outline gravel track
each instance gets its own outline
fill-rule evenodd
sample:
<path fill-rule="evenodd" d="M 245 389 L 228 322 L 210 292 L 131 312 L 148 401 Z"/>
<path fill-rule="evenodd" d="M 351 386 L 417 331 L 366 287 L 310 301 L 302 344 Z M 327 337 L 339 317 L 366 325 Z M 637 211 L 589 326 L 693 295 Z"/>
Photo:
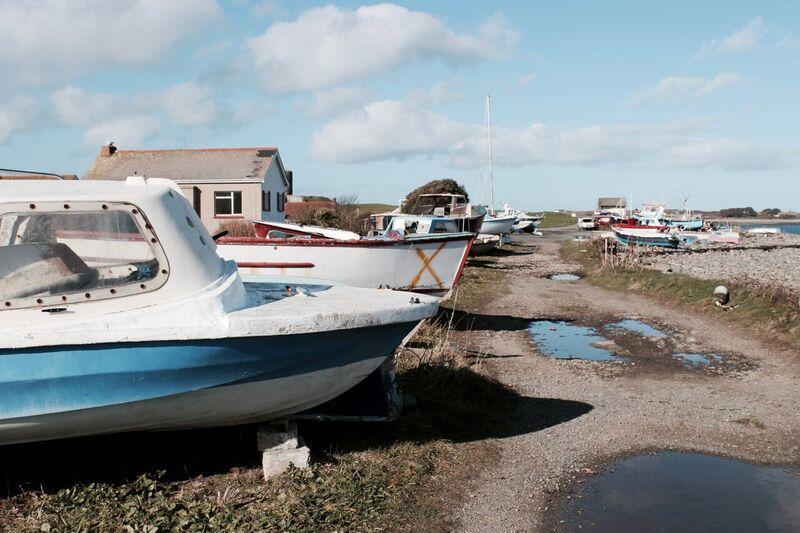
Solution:
<path fill-rule="evenodd" d="M 582 281 L 562 282 L 545 279 L 548 274 L 577 271 L 579 266 L 563 262 L 558 253 L 560 241 L 574 235 L 572 229 L 549 230 L 544 238 L 523 237 L 524 244 L 535 244 L 537 248 L 500 258 L 495 268 L 508 270 L 508 289 L 479 314 L 469 340 L 488 355 L 484 363 L 494 375 L 524 397 L 517 412 L 509 414 L 518 428 L 514 436 L 496 440 L 502 451 L 499 464 L 483 473 L 465 504 L 455 512 L 462 531 L 546 531 L 560 528 L 552 509 L 569 496 L 574 486 L 616 458 L 651 450 L 679 450 L 696 451 L 763 463 L 800 464 L 800 350 L 774 345 L 743 330 L 714 321 L 715 309 L 701 315 L 673 312 L 656 303 L 636 295 L 607 291 Z M 555 360 L 539 355 L 524 326 L 531 319 L 556 318 L 594 325 L 625 318 L 638 318 L 672 333 L 670 341 L 679 349 L 729 354 L 744 365 L 714 373 L 701 369 L 687 369 L 641 343 L 629 363 L 598 363 L 576 360 Z"/>

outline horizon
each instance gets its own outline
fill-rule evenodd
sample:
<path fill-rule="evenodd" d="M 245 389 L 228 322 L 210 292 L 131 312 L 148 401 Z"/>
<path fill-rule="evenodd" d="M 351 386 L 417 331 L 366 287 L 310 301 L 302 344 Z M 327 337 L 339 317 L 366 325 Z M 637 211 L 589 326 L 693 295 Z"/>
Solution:
<path fill-rule="evenodd" d="M 393 203 L 430 179 L 450 177 L 463 184 L 475 200 L 485 203 L 489 196 L 478 182 L 488 172 L 484 98 L 491 93 L 495 202 L 533 211 L 556 208 L 585 209 L 603 195 L 654 201 L 678 208 L 688 196 L 690 207 L 699 210 L 746 207 L 800 211 L 798 109 L 795 103 L 800 93 L 800 5 L 715 2 L 699 5 L 685 1 L 664 5 L 631 5 L 621 0 L 588 6 L 578 2 L 468 4 L 408 2 L 385 4 L 254 1 L 178 0 L 165 5 L 134 1 L 122 7 L 96 2 L 79 5 L 45 1 L 32 7 L 0 0 L 0 25 L 6 38 L 0 59 L 0 166 L 83 175 L 103 143 L 114 140 L 119 150 L 277 146 L 288 169 L 294 170 L 296 194 L 331 196 L 357 195 L 363 203 Z M 130 35 L 131 45 L 120 46 L 118 35 Z"/>

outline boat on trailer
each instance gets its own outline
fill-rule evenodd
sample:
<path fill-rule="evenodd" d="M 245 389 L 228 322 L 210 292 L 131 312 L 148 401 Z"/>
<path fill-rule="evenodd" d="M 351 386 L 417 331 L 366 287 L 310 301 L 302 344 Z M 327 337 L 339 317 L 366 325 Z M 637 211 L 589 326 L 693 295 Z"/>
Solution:
<path fill-rule="evenodd" d="M 455 232 L 455 222 L 444 228 L 447 232 L 409 233 L 391 229 L 384 235 L 364 238 L 353 232 L 304 225 L 264 222 L 253 222 L 256 237 L 222 237 L 217 240 L 219 255 L 236 262 L 242 274 L 256 276 L 290 276 L 323 280 L 328 283 L 370 288 L 385 288 L 447 297 L 456 285 L 461 275 L 474 239 L 473 233 Z M 416 229 L 426 224 L 436 226 L 443 220 L 419 220 Z"/>
<path fill-rule="evenodd" d="M 259 422 L 291 415 L 323 403 L 352 388 L 380 366 L 418 322 L 435 314 L 440 300 L 424 295 L 322 284 L 294 284 L 278 277 L 268 282 L 244 283 L 234 263 L 220 258 L 213 240 L 174 182 L 136 177 L 123 182 L 39 181 L 0 182 L 0 432 L 0 445 L 115 432 L 220 426 Z"/>
<path fill-rule="evenodd" d="M 618 224 L 611 227 L 616 238 L 621 244 L 628 245 L 637 245 L 676 248 L 680 246 L 683 241 L 680 236 L 680 232 L 675 231 L 667 228 L 640 226 L 636 226 L 632 224 Z"/>

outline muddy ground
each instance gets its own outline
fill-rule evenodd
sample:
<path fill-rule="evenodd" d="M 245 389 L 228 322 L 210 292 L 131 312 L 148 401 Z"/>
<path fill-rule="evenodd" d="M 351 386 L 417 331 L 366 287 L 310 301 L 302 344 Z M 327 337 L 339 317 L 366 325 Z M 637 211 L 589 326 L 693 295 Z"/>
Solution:
<path fill-rule="evenodd" d="M 560 242 L 573 236 L 571 229 L 549 230 L 544 238 L 521 237 L 511 252 L 477 265 L 503 280 L 490 302 L 459 326 L 492 374 L 524 397 L 512 419 L 518 431 L 496 441 L 501 451 L 500 463 L 484 471 L 462 507 L 456 511 L 461 530 L 474 532 L 551 530 L 563 528 L 556 510 L 582 481 L 616 459 L 641 452 L 659 450 L 695 451 L 761 463 L 800 465 L 800 355 L 796 347 L 789 347 L 718 321 L 716 308 L 701 314 L 672 309 L 636 295 L 605 290 L 583 281 L 551 281 L 546 276 L 554 273 L 578 271 L 579 265 L 565 263 L 559 254 Z M 532 319 L 562 320 L 593 327 L 629 318 L 639 319 L 668 334 L 660 340 L 619 332 L 608 335 L 614 352 L 626 355 L 627 362 L 597 362 L 553 359 L 540 354 L 527 329 Z M 675 351 L 723 354 L 725 362 L 707 367 L 688 368 L 670 355 Z"/>

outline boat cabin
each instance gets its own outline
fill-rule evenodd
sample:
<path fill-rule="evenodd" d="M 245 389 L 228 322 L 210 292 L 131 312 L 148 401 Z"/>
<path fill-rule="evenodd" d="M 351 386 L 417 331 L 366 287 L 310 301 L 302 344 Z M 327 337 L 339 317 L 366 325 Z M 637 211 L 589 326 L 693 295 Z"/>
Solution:
<path fill-rule="evenodd" d="M 464 195 L 452 194 L 421 194 L 414 205 L 409 206 L 409 214 L 420 215 L 450 216 L 451 215 L 467 215 L 469 206 L 467 199 Z"/>
<path fill-rule="evenodd" d="M 215 283 L 226 270 L 225 262 L 216 255 L 214 241 L 178 187 L 172 181 L 134 177 L 125 182 L 37 181 L 0 182 L 0 323 L 13 322 L 28 311 L 41 317 L 40 311 L 57 312 L 74 309 L 84 313 L 103 313 L 149 305 L 180 297 Z"/>
<path fill-rule="evenodd" d="M 390 222 L 385 232 L 397 231 L 404 235 L 413 234 L 436 234 L 457 233 L 460 231 L 458 223 L 453 218 L 437 217 L 413 216 L 396 216 Z"/>

